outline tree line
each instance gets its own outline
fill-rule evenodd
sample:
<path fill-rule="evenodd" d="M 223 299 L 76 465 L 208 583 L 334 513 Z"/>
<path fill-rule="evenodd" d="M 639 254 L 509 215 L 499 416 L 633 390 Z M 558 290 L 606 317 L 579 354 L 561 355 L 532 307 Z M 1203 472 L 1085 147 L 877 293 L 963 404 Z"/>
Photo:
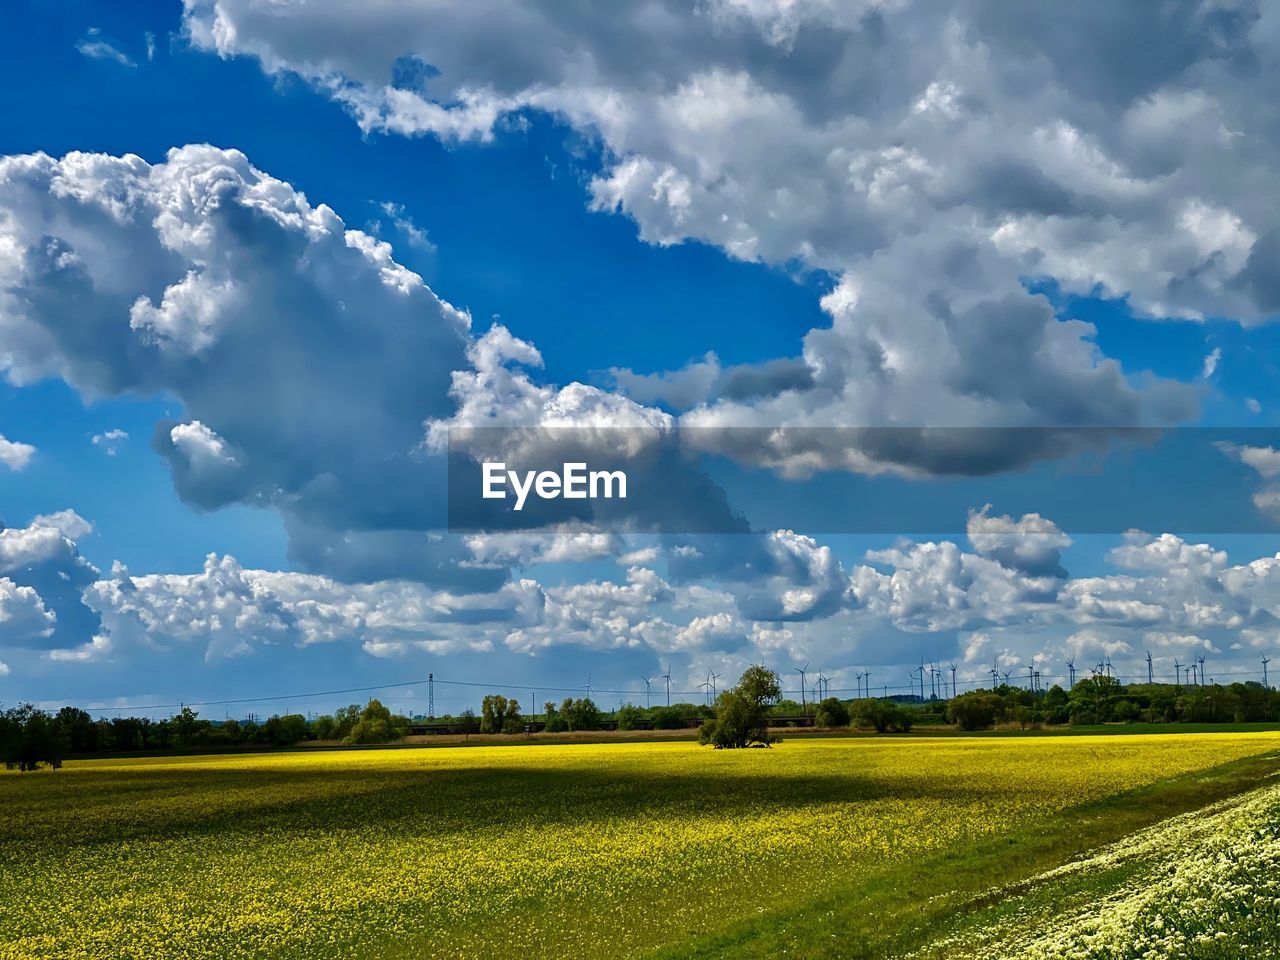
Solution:
<path fill-rule="evenodd" d="M 1214 724 L 1280 722 L 1280 691 L 1251 682 L 1222 685 L 1125 684 L 1106 675 L 1083 678 L 1068 690 L 1057 685 L 1041 691 L 1008 685 L 968 692 L 949 699 L 828 697 L 815 704 L 801 704 L 782 698 L 779 675 L 761 666 L 746 669 L 737 687 L 721 692 L 713 705 L 682 703 L 647 708 L 627 703 L 608 713 L 587 697 L 545 702 L 540 716 L 524 717 L 518 700 L 495 694 L 483 698 L 479 715 L 470 710 L 440 720 L 451 731 L 467 734 L 521 733 L 534 724 L 551 733 L 583 731 L 698 728 L 702 742 L 719 747 L 767 745 L 777 738 L 770 730 L 782 718 L 812 715 L 814 726 L 833 729 L 857 727 L 882 733 L 907 733 L 917 726 L 952 725 L 966 732 L 1008 725 L 1024 729 L 1041 726 L 1141 722 Z M 67 705 L 53 714 L 26 703 L 0 712 L 0 762 L 10 769 L 33 770 L 43 764 L 58 767 L 66 757 L 124 753 L 286 747 L 310 740 L 357 745 L 394 742 L 408 735 L 413 721 L 372 699 L 363 707 L 353 704 L 311 719 L 299 714 L 274 715 L 266 719 L 209 721 L 189 707 L 164 720 L 127 716 L 96 720 L 85 710 Z"/>
<path fill-rule="evenodd" d="M 352 745 L 386 743 L 403 738 L 409 733 L 410 718 L 394 714 L 375 698 L 363 707 L 353 704 L 310 720 L 301 714 L 274 715 L 260 722 L 253 719 L 209 721 L 187 706 L 174 716 L 158 720 L 129 716 L 95 719 L 85 710 L 67 705 L 53 714 L 26 703 L 0 712 L 0 761 L 9 769 L 34 770 L 44 763 L 57 769 L 66 757 L 125 753 L 293 746 L 305 740 L 339 741 Z"/>
<path fill-rule="evenodd" d="M 964 730 L 978 730 L 1011 723 L 1023 728 L 1041 725 L 1087 725 L 1122 722 L 1226 724 L 1280 722 L 1280 691 L 1253 682 L 1224 685 L 1121 684 L 1117 679 L 1103 675 L 1081 679 L 1068 690 L 1056 685 L 1042 692 L 1006 685 L 993 689 L 968 692 L 950 700 L 929 703 L 929 711 Z"/>

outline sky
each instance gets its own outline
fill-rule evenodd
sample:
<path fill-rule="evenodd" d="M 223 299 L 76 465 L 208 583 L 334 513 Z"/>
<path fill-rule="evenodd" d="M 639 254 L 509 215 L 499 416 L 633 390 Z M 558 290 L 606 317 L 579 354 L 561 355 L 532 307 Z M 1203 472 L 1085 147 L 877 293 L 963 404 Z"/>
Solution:
<path fill-rule="evenodd" d="M 762 661 L 799 686 L 798 666 L 831 678 L 831 691 L 906 691 L 919 664 L 956 665 L 958 688 L 1038 671 L 1049 681 L 1114 660 L 1114 673 L 1168 676 L 1202 655 L 1214 679 L 1261 679 L 1261 660 L 1280 647 L 1280 443 L 1276 389 L 1280 300 L 1280 124 L 1268 83 L 1280 54 L 1280 14 L 1246 0 L 1076 5 L 1053 16 L 992 1 L 630 0 L 599 9 L 549 2 L 444 4 L 206 0 L 119 5 L 16 0 L 0 16 L 0 522 L 0 701 L 156 712 L 195 702 L 207 716 L 332 708 L 371 691 L 422 713 L 425 675 L 437 677 L 436 713 L 472 706 L 489 689 L 531 701 L 591 688 L 605 705 L 644 700 L 644 679 L 670 674 L 678 695 Z M 559 463 L 569 451 L 631 470 L 629 502 L 504 519 L 501 531 L 458 499 L 451 454 Z"/>

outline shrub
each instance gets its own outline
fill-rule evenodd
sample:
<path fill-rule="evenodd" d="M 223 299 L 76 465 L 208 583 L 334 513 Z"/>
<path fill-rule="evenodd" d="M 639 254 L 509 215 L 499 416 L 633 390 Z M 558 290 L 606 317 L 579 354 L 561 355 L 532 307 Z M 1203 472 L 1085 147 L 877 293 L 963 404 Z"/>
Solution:
<path fill-rule="evenodd" d="M 634 730 L 642 727 L 642 723 L 645 718 L 645 711 L 638 707 L 630 704 L 625 704 L 619 708 L 616 715 L 617 721 L 617 729 L 621 731 Z"/>
<path fill-rule="evenodd" d="M 1136 721 L 1139 717 L 1141 711 L 1138 705 L 1131 700 L 1123 699 L 1116 702 L 1113 707 L 1113 714 L 1116 720 L 1121 722 L 1130 723 Z"/>
<path fill-rule="evenodd" d="M 848 706 L 842 701 L 834 697 L 828 697 L 818 704 L 815 714 L 815 725 L 822 727 L 844 727 L 849 725 L 851 718 Z"/>
<path fill-rule="evenodd" d="M 403 719 L 393 717 L 389 709 L 376 699 L 371 699 L 366 706 L 344 739 L 345 744 L 367 744 L 386 743 L 404 736 L 405 731 L 401 725 Z"/>
<path fill-rule="evenodd" d="M 975 691 L 958 696 L 949 703 L 947 710 L 947 719 L 965 731 L 973 731 L 992 727 L 1003 711 L 1003 702 L 998 696 L 984 691 Z"/>
<path fill-rule="evenodd" d="M 677 706 L 656 707 L 652 712 L 652 721 L 655 729 L 664 730 L 683 729 L 687 724 L 685 713 Z"/>
<path fill-rule="evenodd" d="M 878 733 L 897 732 L 909 733 L 914 724 L 914 714 L 909 710 L 890 700 L 876 698 L 862 701 L 856 709 L 858 724 L 873 727 Z"/>

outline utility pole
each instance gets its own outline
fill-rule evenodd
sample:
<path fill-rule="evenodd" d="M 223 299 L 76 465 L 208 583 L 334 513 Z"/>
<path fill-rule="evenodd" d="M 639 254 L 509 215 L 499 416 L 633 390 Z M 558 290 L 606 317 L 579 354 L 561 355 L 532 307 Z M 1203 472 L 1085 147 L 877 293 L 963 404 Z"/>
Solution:
<path fill-rule="evenodd" d="M 428 719 L 434 719 L 434 680 L 433 673 L 429 673 L 428 680 Z"/>

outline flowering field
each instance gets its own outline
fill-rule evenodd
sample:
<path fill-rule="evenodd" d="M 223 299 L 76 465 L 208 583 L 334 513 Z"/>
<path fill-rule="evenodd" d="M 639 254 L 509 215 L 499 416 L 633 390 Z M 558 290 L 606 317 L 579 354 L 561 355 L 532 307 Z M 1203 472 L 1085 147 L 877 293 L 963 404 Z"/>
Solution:
<path fill-rule="evenodd" d="M 1145 958 L 1193 957 L 1206 960 L 1280 957 L 1280 785 L 1271 785 L 1155 825 L 1087 857 L 1039 875 L 1021 889 L 1010 892 L 997 923 L 972 925 L 962 935 L 933 942 L 922 954 L 969 960 L 1138 960 Z"/>
<path fill-rule="evenodd" d="M 57 773 L 0 776 L 0 958 L 244 958 L 521 956 L 617 957 L 666 948 L 775 911 L 793 911 L 896 863 L 930 862 L 961 846 L 1035 825 L 1046 817 L 1141 785 L 1278 749 L 1280 734 L 1233 733 L 1188 736 L 795 740 L 766 751 L 715 752 L 686 743 L 513 746 L 73 762 Z"/>

